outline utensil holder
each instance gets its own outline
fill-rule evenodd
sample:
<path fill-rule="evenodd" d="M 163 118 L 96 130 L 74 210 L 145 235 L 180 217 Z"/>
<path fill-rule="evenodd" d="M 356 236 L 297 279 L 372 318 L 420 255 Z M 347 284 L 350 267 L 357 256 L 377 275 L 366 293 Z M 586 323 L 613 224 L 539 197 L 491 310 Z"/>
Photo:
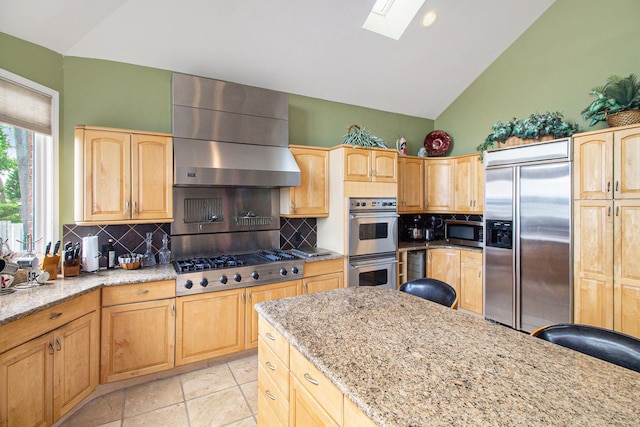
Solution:
<path fill-rule="evenodd" d="M 76 259 L 65 261 L 63 262 L 62 273 L 64 277 L 70 277 L 79 276 L 80 272 L 80 258 L 74 258 Z"/>
<path fill-rule="evenodd" d="M 49 280 L 53 280 L 57 278 L 60 256 L 58 255 L 54 255 L 52 256 L 46 256 L 43 260 L 41 270 L 49 272 Z"/>

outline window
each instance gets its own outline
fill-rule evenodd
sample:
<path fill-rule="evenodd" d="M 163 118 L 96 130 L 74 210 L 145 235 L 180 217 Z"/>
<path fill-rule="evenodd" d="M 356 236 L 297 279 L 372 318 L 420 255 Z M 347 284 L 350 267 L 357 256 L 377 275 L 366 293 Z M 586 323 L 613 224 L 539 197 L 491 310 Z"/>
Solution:
<path fill-rule="evenodd" d="M 57 239 L 59 232 L 58 193 L 58 92 L 0 68 L 0 237 L 13 252 L 27 251 L 26 241 L 30 238 L 34 241 L 33 249 L 35 253 L 42 253 L 46 244 Z M 8 248 L 2 245 L 4 251 Z"/>

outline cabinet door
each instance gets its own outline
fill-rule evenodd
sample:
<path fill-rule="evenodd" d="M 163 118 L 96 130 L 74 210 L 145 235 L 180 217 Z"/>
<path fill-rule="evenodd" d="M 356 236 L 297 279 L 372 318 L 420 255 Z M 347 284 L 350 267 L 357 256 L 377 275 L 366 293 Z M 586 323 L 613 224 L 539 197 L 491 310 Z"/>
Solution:
<path fill-rule="evenodd" d="M 574 138 L 574 199 L 611 199 L 613 195 L 613 132 L 604 132 L 590 135 L 579 136 Z"/>
<path fill-rule="evenodd" d="M 476 263 L 461 261 L 460 268 L 460 286 L 461 290 L 459 298 L 460 303 L 459 305 L 461 309 L 465 309 L 479 314 L 483 314 L 483 295 L 482 272 L 482 265 Z"/>
<path fill-rule="evenodd" d="M 458 295 L 460 295 L 460 250 L 454 249 L 428 249 L 428 262 L 427 277 L 440 280 L 448 284 L 453 287 Z"/>
<path fill-rule="evenodd" d="M 475 186 L 474 184 L 475 194 L 473 212 L 480 214 L 484 213 L 484 188 L 485 184 L 484 179 L 484 166 L 479 159 L 479 155 L 473 156 L 472 164 L 475 165 L 474 176 L 475 174 Z"/>
<path fill-rule="evenodd" d="M 182 297 L 177 298 L 176 315 L 176 365 L 181 365 L 241 351 L 244 346 L 244 319 L 245 313 L 244 288 Z"/>
<path fill-rule="evenodd" d="M 399 157 L 398 162 L 399 166 L 398 195 L 398 213 L 422 212 L 424 208 L 424 159 L 416 158 Z"/>
<path fill-rule="evenodd" d="M 53 383 L 52 379 L 53 365 L 53 334 L 49 333 L 19 346 L 0 355 L 0 425 L 9 427 L 40 426 L 47 426 L 53 424 Z"/>
<path fill-rule="evenodd" d="M 613 250 L 613 202 L 605 200 L 575 201 L 574 208 L 574 322 L 611 329 L 613 329 Z"/>
<path fill-rule="evenodd" d="M 397 182 L 397 153 L 394 151 L 372 151 L 371 154 L 372 158 L 373 174 L 372 180 L 378 182 Z"/>
<path fill-rule="evenodd" d="M 295 376 L 291 375 L 290 386 L 290 427 L 322 427 L 326 426 L 335 427 L 339 426 L 324 409 L 300 383 Z"/>
<path fill-rule="evenodd" d="M 289 188 L 291 193 L 289 202 L 290 206 L 289 212 L 296 215 L 319 216 L 325 216 L 329 214 L 329 162 L 328 151 L 322 150 L 292 148 L 291 151 L 301 171 L 301 186 Z"/>
<path fill-rule="evenodd" d="M 614 202 L 615 257 L 614 272 L 614 329 L 623 333 L 640 338 L 640 263 L 637 256 L 640 252 L 640 235 L 638 228 L 640 221 L 640 200 L 623 200 Z"/>
<path fill-rule="evenodd" d="M 371 181 L 371 174 L 372 170 L 370 150 L 364 149 L 345 149 L 344 166 L 344 181 Z"/>
<path fill-rule="evenodd" d="M 344 276 L 342 272 L 338 272 L 340 273 L 335 273 L 317 276 L 303 279 L 302 294 L 309 294 L 311 293 L 329 290 L 338 289 L 343 287 L 343 278 Z"/>
<path fill-rule="evenodd" d="M 472 212 L 474 208 L 475 196 L 475 186 L 476 184 L 475 167 L 472 162 L 474 160 L 470 157 L 466 156 L 455 159 L 455 175 L 454 190 L 455 212 Z"/>
<path fill-rule="evenodd" d="M 455 207 L 454 202 L 454 162 L 450 159 L 425 159 L 425 176 L 426 208 L 428 212 L 453 212 Z"/>
<path fill-rule="evenodd" d="M 168 220 L 173 219 L 173 204 L 172 200 L 173 188 L 173 159 L 172 138 L 164 136 L 155 135 L 133 134 L 131 138 L 131 220 L 147 220 L 151 219 Z"/>
<path fill-rule="evenodd" d="M 626 199 L 631 198 L 636 199 L 640 199 L 640 127 L 614 132 L 614 199 Z"/>
<path fill-rule="evenodd" d="M 174 367 L 175 325 L 175 299 L 163 300 L 110 306 L 102 308 L 101 347 L 101 383 L 106 383 L 161 371 Z"/>
<path fill-rule="evenodd" d="M 265 285 L 253 287 L 246 290 L 248 302 L 245 313 L 245 349 L 256 348 L 258 344 L 258 315 L 253 306 L 259 302 L 300 295 L 301 293 L 301 280 L 293 280 L 269 285 Z"/>
<path fill-rule="evenodd" d="M 98 386 L 99 363 L 99 312 L 94 311 L 54 331 L 54 397 L 53 404 L 55 421 L 71 410 L 94 390 Z"/>
<path fill-rule="evenodd" d="M 131 187 L 130 166 L 131 162 L 130 157 L 130 135 L 125 133 L 91 130 L 86 130 L 84 138 L 85 180 L 85 212 L 84 221 L 106 221 L 130 219 L 131 211 L 130 201 Z"/>

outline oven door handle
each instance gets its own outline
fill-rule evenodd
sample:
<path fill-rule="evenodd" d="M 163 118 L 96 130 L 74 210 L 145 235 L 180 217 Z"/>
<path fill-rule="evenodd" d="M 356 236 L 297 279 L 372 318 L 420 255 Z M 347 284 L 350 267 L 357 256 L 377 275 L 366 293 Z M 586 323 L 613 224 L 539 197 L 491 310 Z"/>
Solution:
<path fill-rule="evenodd" d="M 349 217 L 350 219 L 371 218 L 398 218 L 400 215 L 396 213 L 392 214 L 350 214 Z"/>
<path fill-rule="evenodd" d="M 380 261 L 367 264 L 350 264 L 350 268 L 354 269 L 359 268 L 365 268 L 378 266 L 384 264 L 394 264 L 399 263 L 397 259 L 390 260 L 392 259 L 388 259 L 386 260 Z"/>

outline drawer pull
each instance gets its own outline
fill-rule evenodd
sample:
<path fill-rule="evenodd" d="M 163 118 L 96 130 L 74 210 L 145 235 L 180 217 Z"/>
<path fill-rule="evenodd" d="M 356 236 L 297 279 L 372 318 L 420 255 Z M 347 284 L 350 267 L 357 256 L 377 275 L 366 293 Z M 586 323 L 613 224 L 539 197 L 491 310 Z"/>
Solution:
<path fill-rule="evenodd" d="M 310 377 L 308 373 L 306 373 L 303 375 L 304 379 L 305 379 L 312 384 L 317 385 L 319 385 L 319 382 L 311 377 Z"/>
<path fill-rule="evenodd" d="M 270 390 L 266 390 L 265 393 L 266 396 L 270 399 L 274 401 L 276 400 L 276 397 L 270 393 Z"/>
<path fill-rule="evenodd" d="M 54 320 L 60 317 L 63 313 L 61 312 L 57 313 L 51 313 L 50 318 L 50 320 Z"/>
<path fill-rule="evenodd" d="M 268 332 L 267 331 L 266 336 L 267 338 L 273 341 L 277 340 L 276 339 L 273 335 Z"/>
<path fill-rule="evenodd" d="M 138 295 L 143 295 L 149 293 L 149 290 L 147 289 L 143 290 L 139 290 L 135 293 Z"/>
<path fill-rule="evenodd" d="M 277 368 L 273 365 L 272 365 L 268 360 L 265 364 L 267 368 L 273 371 L 277 370 L 275 369 Z"/>

